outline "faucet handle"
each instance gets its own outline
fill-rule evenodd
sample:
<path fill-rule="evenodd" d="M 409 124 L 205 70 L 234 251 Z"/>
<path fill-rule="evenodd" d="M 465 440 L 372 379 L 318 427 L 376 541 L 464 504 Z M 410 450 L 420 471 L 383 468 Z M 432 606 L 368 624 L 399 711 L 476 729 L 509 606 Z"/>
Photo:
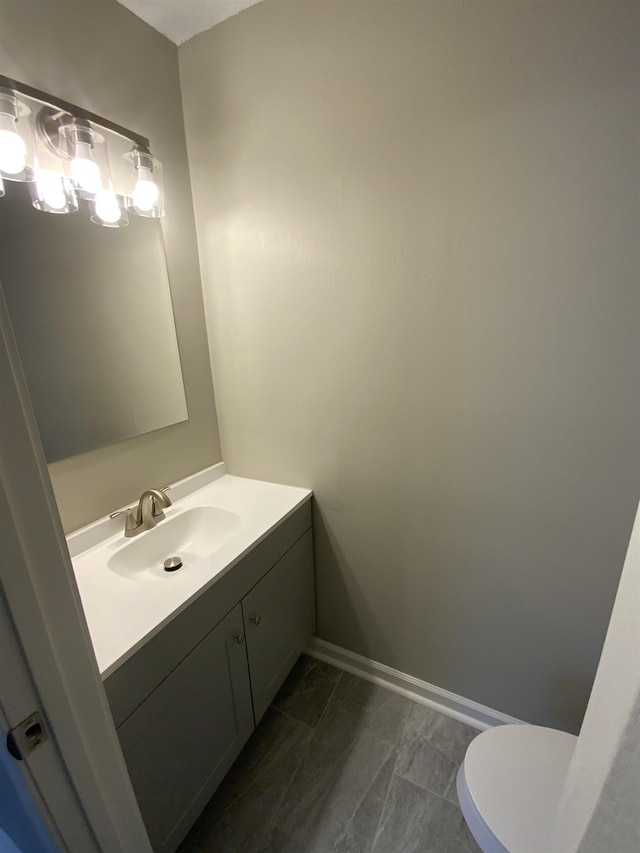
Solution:
<path fill-rule="evenodd" d="M 127 508 L 127 509 L 115 511 L 109 515 L 111 519 L 115 518 L 121 515 L 125 515 L 125 526 L 124 533 L 125 537 L 131 537 L 136 533 L 140 525 L 135 513 L 134 508 Z"/>
<path fill-rule="evenodd" d="M 169 484 L 168 486 L 163 487 L 158 490 L 162 496 L 164 500 L 163 499 L 164 508 L 169 508 L 172 504 L 171 500 L 166 493 L 172 488 Z"/>
<path fill-rule="evenodd" d="M 161 520 L 165 518 L 164 512 L 163 510 L 171 506 L 172 502 L 166 493 L 168 487 L 161 489 L 150 489 L 145 492 L 141 499 L 141 503 L 145 496 L 149 496 L 151 501 L 151 511 L 154 519 Z"/>

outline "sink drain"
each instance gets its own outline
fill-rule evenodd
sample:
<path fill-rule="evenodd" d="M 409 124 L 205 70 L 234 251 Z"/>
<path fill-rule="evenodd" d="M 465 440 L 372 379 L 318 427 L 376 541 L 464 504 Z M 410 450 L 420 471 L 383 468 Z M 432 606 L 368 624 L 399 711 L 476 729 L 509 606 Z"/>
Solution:
<path fill-rule="evenodd" d="M 180 556 L 174 556 L 169 558 L 164 561 L 164 570 L 168 572 L 172 572 L 177 570 L 181 568 L 183 564 Z"/>

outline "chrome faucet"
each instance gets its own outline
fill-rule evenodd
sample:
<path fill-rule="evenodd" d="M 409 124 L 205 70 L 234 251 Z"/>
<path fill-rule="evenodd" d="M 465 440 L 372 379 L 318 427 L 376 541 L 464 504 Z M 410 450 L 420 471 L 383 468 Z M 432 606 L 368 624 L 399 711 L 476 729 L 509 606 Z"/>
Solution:
<path fill-rule="evenodd" d="M 166 494 L 170 486 L 160 490 L 152 489 L 144 491 L 139 500 L 137 506 L 111 513 L 110 518 L 114 518 L 122 514 L 125 514 L 125 527 L 124 534 L 127 538 L 135 536 L 144 531 L 152 529 L 157 523 L 165 518 L 164 510 L 173 504 Z"/>

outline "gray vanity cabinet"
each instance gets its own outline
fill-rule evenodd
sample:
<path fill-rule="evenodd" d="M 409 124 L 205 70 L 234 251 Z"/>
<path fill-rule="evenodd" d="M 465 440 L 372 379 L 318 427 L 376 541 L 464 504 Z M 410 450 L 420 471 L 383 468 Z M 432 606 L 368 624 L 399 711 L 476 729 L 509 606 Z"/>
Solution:
<path fill-rule="evenodd" d="M 276 564 L 242 601 L 255 719 L 257 724 L 311 636 L 315 630 L 315 606 L 312 533 L 308 531 Z"/>
<path fill-rule="evenodd" d="M 308 500 L 247 553 L 219 579 L 182 610 L 105 680 L 105 687 L 126 763 L 155 853 L 173 853 L 235 759 L 315 629 L 315 609 L 311 507 Z"/>
<path fill-rule="evenodd" d="M 118 732 L 133 786 L 154 850 L 173 851 L 204 806 L 240 751 L 254 727 L 247 660 L 242 636 L 244 631 L 241 608 L 238 604 L 164 680 L 119 728 Z"/>

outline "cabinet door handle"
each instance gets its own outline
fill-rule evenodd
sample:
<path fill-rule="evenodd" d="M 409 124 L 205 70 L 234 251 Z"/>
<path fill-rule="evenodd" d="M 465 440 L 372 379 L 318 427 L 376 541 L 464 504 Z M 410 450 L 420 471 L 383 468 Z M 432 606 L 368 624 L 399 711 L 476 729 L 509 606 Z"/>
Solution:
<path fill-rule="evenodd" d="M 242 644 L 244 641 L 245 637 L 243 633 L 240 633 L 233 636 L 235 640 L 238 644 Z"/>
<path fill-rule="evenodd" d="M 250 617 L 250 621 L 256 626 L 260 624 L 261 620 L 261 616 L 257 614 L 255 615 Z"/>

